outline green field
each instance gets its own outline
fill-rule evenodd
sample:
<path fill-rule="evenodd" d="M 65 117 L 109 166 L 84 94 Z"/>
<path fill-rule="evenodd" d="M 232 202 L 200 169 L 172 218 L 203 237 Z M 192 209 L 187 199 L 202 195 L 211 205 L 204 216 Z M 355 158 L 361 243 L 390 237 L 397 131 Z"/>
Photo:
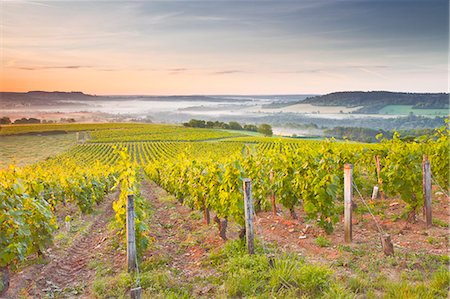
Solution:
<path fill-rule="evenodd" d="M 76 136 L 74 132 L 69 134 L 60 134 L 44 136 L 6 136 L 0 137 L 0 168 L 6 167 L 10 164 L 14 164 L 18 166 L 24 166 L 31 163 L 37 162 L 46 158 L 60 153 L 67 150 L 76 144 Z"/>
<path fill-rule="evenodd" d="M 449 114 L 449 110 L 447 109 L 414 109 L 412 105 L 388 105 L 379 110 L 380 115 L 381 114 L 406 115 L 407 115 L 411 113 L 411 111 L 414 115 L 433 116 L 448 116 Z"/>

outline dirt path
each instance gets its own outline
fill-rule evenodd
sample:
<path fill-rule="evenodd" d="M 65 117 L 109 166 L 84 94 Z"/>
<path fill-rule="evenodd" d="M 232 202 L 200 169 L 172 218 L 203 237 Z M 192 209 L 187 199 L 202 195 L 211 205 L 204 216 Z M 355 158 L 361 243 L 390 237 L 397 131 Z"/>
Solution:
<path fill-rule="evenodd" d="M 154 243 L 151 249 L 146 253 L 146 257 L 150 259 L 165 259 L 170 269 L 176 269 L 172 272 L 178 273 L 177 278 L 180 282 L 186 283 L 190 283 L 202 278 L 215 275 L 215 270 L 204 266 L 204 262 L 207 258 L 210 251 L 220 248 L 223 243 L 218 234 L 217 228 L 212 225 L 206 225 L 201 217 L 201 213 L 197 211 L 193 211 L 187 207 L 181 204 L 154 183 L 144 181 L 141 188 L 142 195 L 149 200 L 154 210 L 153 212 L 150 230 Z M 211 290 L 212 286 L 200 285 L 194 282 L 192 294 L 195 296 L 205 296 Z M 237 230 L 232 227 L 228 231 L 229 238 L 235 238 L 237 234 Z"/>
<path fill-rule="evenodd" d="M 107 225 L 110 219 L 114 214 L 112 207 L 112 201 L 117 198 L 117 192 L 109 194 L 94 213 L 90 215 L 83 215 L 78 221 L 82 229 L 74 235 L 70 233 L 65 232 L 65 228 L 60 228 L 60 232 L 67 235 L 66 246 L 61 241 L 56 240 L 54 245 L 46 251 L 46 257 L 47 264 L 36 264 L 25 268 L 21 271 L 13 275 L 10 280 L 10 285 L 4 297 L 9 298 L 21 298 L 64 297 L 87 296 L 89 283 L 95 276 L 95 271 L 89 267 L 89 262 L 94 260 L 100 256 L 107 254 L 111 254 L 107 249 L 107 244 L 110 240 Z"/>

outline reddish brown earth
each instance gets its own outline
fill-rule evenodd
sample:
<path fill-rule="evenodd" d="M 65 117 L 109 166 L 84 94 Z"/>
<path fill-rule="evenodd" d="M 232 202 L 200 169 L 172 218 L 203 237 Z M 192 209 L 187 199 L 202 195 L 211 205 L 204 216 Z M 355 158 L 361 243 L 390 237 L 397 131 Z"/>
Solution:
<path fill-rule="evenodd" d="M 141 189 L 142 195 L 150 201 L 153 209 L 154 209 L 150 229 L 150 235 L 153 240 L 153 244 L 150 249 L 146 252 L 144 260 L 165 258 L 166 259 L 170 269 L 177 269 L 180 274 L 178 279 L 188 283 L 197 278 L 210 276 L 215 274 L 215 270 L 204 266 L 204 261 L 207 259 L 210 252 L 219 248 L 224 244 L 223 240 L 219 237 L 217 228 L 212 226 L 207 226 L 201 218 L 200 213 L 180 204 L 176 200 L 155 184 L 151 182 L 144 181 Z M 199 285 L 195 283 L 193 293 L 197 295 L 204 295 L 210 291 L 212 287 L 201 287 L 195 288 Z M 227 235 L 231 238 L 237 238 L 237 226 L 231 225 Z M 193 212 L 198 217 L 192 217 Z"/>
<path fill-rule="evenodd" d="M 305 221 L 306 216 L 301 209 L 295 210 L 299 216 L 298 221 L 290 218 L 288 211 L 279 211 L 278 216 L 273 216 L 272 212 L 264 212 L 257 215 L 256 223 L 260 225 L 265 241 L 274 242 L 280 246 L 289 250 L 299 252 L 310 260 L 327 261 L 332 261 L 341 254 L 337 245 L 347 245 L 355 247 L 362 245 L 370 245 L 377 254 L 383 255 L 381 244 L 380 233 L 371 215 L 367 213 L 359 215 L 357 207 L 353 215 L 353 241 L 350 245 L 344 242 L 343 216 L 335 226 L 334 232 L 328 235 L 321 229 L 309 221 Z M 395 252 L 411 252 L 415 253 L 448 254 L 449 229 L 435 225 L 427 229 L 421 213 L 417 215 L 417 223 L 410 223 L 403 219 L 395 219 L 405 212 L 405 205 L 400 199 L 374 200 L 366 200 L 369 205 L 375 205 L 374 210 L 384 209 L 384 218 L 379 215 L 374 215 L 382 230 L 391 236 Z M 450 201 L 445 195 L 437 196 L 433 195 L 433 218 L 439 219 L 444 223 L 449 223 L 450 217 Z M 318 246 L 314 240 L 320 235 L 331 241 L 331 246 L 323 248 Z M 360 208 L 364 207 L 362 201 L 355 196 L 354 200 Z"/>
<path fill-rule="evenodd" d="M 37 264 L 26 267 L 11 277 L 10 286 L 5 298 L 25 297 L 30 298 L 41 298 L 45 296 L 57 296 L 91 298 L 90 288 L 96 274 L 88 264 L 94 260 L 113 261 L 113 272 L 117 273 L 125 269 L 125 252 L 112 249 L 111 243 L 117 241 L 117 236 L 106 227 L 113 214 L 111 204 L 118 194 L 110 194 L 100 206 L 94 215 L 83 216 L 83 222 L 90 224 L 83 234 L 76 234 L 72 243 L 68 246 L 60 246 L 58 240 L 47 252 L 46 264 Z M 149 233 L 152 241 L 149 249 L 145 252 L 143 260 L 165 260 L 170 269 L 176 269 L 178 274 L 176 279 L 188 283 L 198 281 L 198 278 L 215 276 L 216 270 L 206 265 L 208 254 L 225 244 L 220 238 L 215 223 L 209 226 L 204 223 L 200 212 L 192 210 L 182 205 L 153 183 L 144 181 L 141 188 L 142 195 L 151 202 L 150 228 Z M 358 210 L 364 205 L 355 197 L 358 207 L 354 214 L 353 241 L 350 245 L 343 242 L 343 225 L 342 220 L 337 224 L 333 233 L 328 236 L 311 221 L 306 221 L 305 215 L 301 209 L 297 209 L 299 220 L 292 220 L 288 211 L 281 209 L 276 217 L 270 212 L 260 212 L 255 220 L 256 236 L 287 251 L 299 253 L 311 261 L 331 263 L 346 253 L 339 249 L 339 245 L 347 245 L 353 248 L 368 247 L 375 257 L 383 255 L 380 240 L 380 235 L 369 213 L 359 214 Z M 402 200 L 369 201 L 376 211 L 385 211 L 376 217 L 383 230 L 391 235 L 396 253 L 419 253 L 448 254 L 448 229 L 436 226 L 427 229 L 420 214 L 417 222 L 412 224 L 400 219 L 394 219 L 406 210 Z M 447 224 L 449 219 L 449 199 L 443 195 L 439 196 L 433 195 L 433 216 Z M 194 296 L 208 296 L 215 293 L 214 286 L 192 283 Z M 229 222 L 228 237 L 232 239 L 238 239 L 238 226 Z M 321 247 L 316 243 L 317 236 L 323 236 L 331 242 L 331 246 Z"/>
<path fill-rule="evenodd" d="M 73 297 L 83 294 L 83 297 L 89 298 L 89 290 L 88 286 L 95 276 L 95 271 L 89 267 L 89 262 L 98 259 L 108 259 L 116 261 L 117 266 L 121 267 L 125 259 L 124 255 L 116 251 L 111 251 L 108 246 L 115 236 L 108 230 L 107 225 L 110 219 L 114 214 L 112 207 L 112 201 L 117 198 L 118 193 L 116 192 L 107 196 L 97 209 L 95 213 L 91 215 L 83 215 L 80 224 L 89 226 L 84 232 L 75 235 L 69 246 L 64 246 L 61 242 L 55 241 L 55 244 L 46 251 L 45 255 L 44 264 L 35 264 L 24 268 L 19 272 L 11 276 L 10 285 L 7 291 L 3 296 L 7 298 L 30 298 L 57 297 L 62 294 L 65 297 Z M 59 230 L 65 230 L 64 226 Z"/>

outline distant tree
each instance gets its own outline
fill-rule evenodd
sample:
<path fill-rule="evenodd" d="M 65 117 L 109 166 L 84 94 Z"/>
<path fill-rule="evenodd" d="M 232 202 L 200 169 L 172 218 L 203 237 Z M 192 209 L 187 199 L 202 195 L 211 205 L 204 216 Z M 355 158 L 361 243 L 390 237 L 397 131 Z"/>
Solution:
<path fill-rule="evenodd" d="M 15 124 L 23 124 L 27 123 L 28 120 L 25 118 L 20 118 L 22 119 L 17 119 L 12 123 Z"/>
<path fill-rule="evenodd" d="M 258 132 L 264 134 L 266 136 L 272 136 L 273 134 L 272 127 L 268 124 L 260 124 L 258 128 Z"/>
<path fill-rule="evenodd" d="M 9 117 L 4 117 L 0 118 L 0 124 L 11 124 L 11 121 Z"/>
<path fill-rule="evenodd" d="M 230 129 L 230 128 L 229 124 L 225 123 L 221 122 L 223 123 L 220 123 L 220 128 L 225 129 Z"/>
<path fill-rule="evenodd" d="M 229 128 L 233 130 L 243 130 L 242 126 L 238 123 L 238 122 L 233 121 L 229 122 Z"/>
<path fill-rule="evenodd" d="M 186 127 L 201 128 L 209 128 L 222 129 L 243 130 L 252 131 L 256 132 L 260 130 L 256 125 L 246 125 L 242 126 L 239 122 L 233 121 L 227 123 L 219 121 L 209 121 L 194 119 L 192 119 L 188 122 L 182 124 Z M 262 131 L 265 132 L 260 132 L 268 136 L 272 136 L 272 130 L 271 126 L 267 124 L 260 125 Z"/>
<path fill-rule="evenodd" d="M 205 128 L 206 124 L 204 120 L 191 119 L 188 123 L 184 123 L 183 125 L 187 127 L 188 127 Z"/>
<path fill-rule="evenodd" d="M 36 118 L 35 118 L 29 118 L 28 121 L 28 123 L 33 124 L 38 124 L 42 122 L 38 119 Z"/>
<path fill-rule="evenodd" d="M 257 132 L 258 128 L 256 125 L 251 125 L 245 124 L 247 125 L 244 125 L 243 129 L 247 131 L 250 131 Z"/>
<path fill-rule="evenodd" d="M 42 122 L 38 119 L 34 118 L 28 118 L 30 119 L 24 118 L 20 118 L 22 119 L 16 119 L 14 122 L 14 124 L 37 124 Z"/>

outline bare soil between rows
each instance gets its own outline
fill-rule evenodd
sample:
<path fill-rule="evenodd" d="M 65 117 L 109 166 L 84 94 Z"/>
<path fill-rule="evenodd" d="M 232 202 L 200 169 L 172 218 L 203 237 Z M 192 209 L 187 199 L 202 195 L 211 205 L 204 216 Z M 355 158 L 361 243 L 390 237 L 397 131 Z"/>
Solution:
<path fill-rule="evenodd" d="M 6 298 L 37 298 L 71 297 L 80 296 L 89 298 L 89 284 L 95 276 L 95 271 L 89 267 L 89 262 L 101 258 L 106 258 L 115 260 L 119 264 L 123 264 L 124 260 L 124 256 L 108 249 L 108 243 L 114 238 L 107 226 L 110 219 L 114 214 L 112 207 L 112 202 L 116 199 L 119 193 L 115 192 L 107 195 L 103 202 L 97 207 L 97 211 L 90 215 L 85 215 L 81 216 L 80 225 L 86 225 L 87 229 L 74 236 L 68 247 L 55 240 L 55 244 L 46 250 L 45 254 L 44 263 L 36 264 L 23 268 L 19 272 L 12 275 L 9 282 L 9 287 L 3 296 Z M 65 229 L 63 226 L 60 231 Z"/>
<path fill-rule="evenodd" d="M 96 276 L 96 271 L 90 267 L 89 263 L 98 260 L 106 260 L 113 265 L 113 272 L 117 273 L 126 269 L 125 253 L 112 249 L 112 243 L 117 241 L 117 237 L 112 230 L 108 229 L 108 224 L 114 213 L 110 204 L 117 198 L 117 193 L 112 193 L 100 204 L 96 213 L 83 216 L 82 222 L 87 224 L 88 228 L 81 234 L 77 234 L 69 246 L 58 246 L 58 242 L 47 250 L 46 263 L 30 265 L 11 275 L 9 288 L 3 296 L 7 298 L 22 298 L 69 297 L 94 298 L 91 292 L 92 283 Z M 152 182 L 142 181 L 141 193 L 151 204 L 149 235 L 151 239 L 151 244 L 144 254 L 143 262 L 151 260 L 165 260 L 170 269 L 176 269 L 176 279 L 184 283 L 192 283 L 192 297 L 214 297 L 218 285 L 199 284 L 195 282 L 218 274 L 214 268 L 209 266 L 207 260 L 210 253 L 222 247 L 225 242 L 219 236 L 216 224 L 205 224 L 199 211 L 193 211 L 179 203 L 165 191 Z M 342 220 L 337 224 L 333 233 L 328 235 L 308 219 L 301 209 L 296 209 L 299 219 L 292 220 L 289 212 L 278 207 L 280 212 L 275 216 L 270 212 L 260 212 L 255 219 L 255 233 L 257 238 L 273 244 L 284 251 L 298 253 L 313 262 L 331 264 L 345 254 L 338 246 L 343 245 L 353 248 L 368 247 L 375 256 L 383 257 L 379 232 L 371 216 L 366 213 L 354 213 L 353 242 L 346 245 L 344 241 Z M 418 253 L 438 255 L 448 255 L 449 228 L 436 226 L 427 229 L 421 215 L 417 215 L 417 222 L 412 224 L 402 219 L 394 220 L 395 216 L 401 214 L 405 208 L 401 200 L 388 200 L 384 202 L 378 201 L 377 205 L 384 205 L 384 216 L 376 215 L 377 220 L 385 232 L 390 234 L 394 245 L 395 253 Z M 433 216 L 447 224 L 450 216 L 449 200 L 444 196 L 433 196 Z M 227 234 L 229 239 L 237 239 L 239 227 L 230 222 Z M 328 246 L 319 246 L 315 240 L 321 235 L 331 242 Z"/>

